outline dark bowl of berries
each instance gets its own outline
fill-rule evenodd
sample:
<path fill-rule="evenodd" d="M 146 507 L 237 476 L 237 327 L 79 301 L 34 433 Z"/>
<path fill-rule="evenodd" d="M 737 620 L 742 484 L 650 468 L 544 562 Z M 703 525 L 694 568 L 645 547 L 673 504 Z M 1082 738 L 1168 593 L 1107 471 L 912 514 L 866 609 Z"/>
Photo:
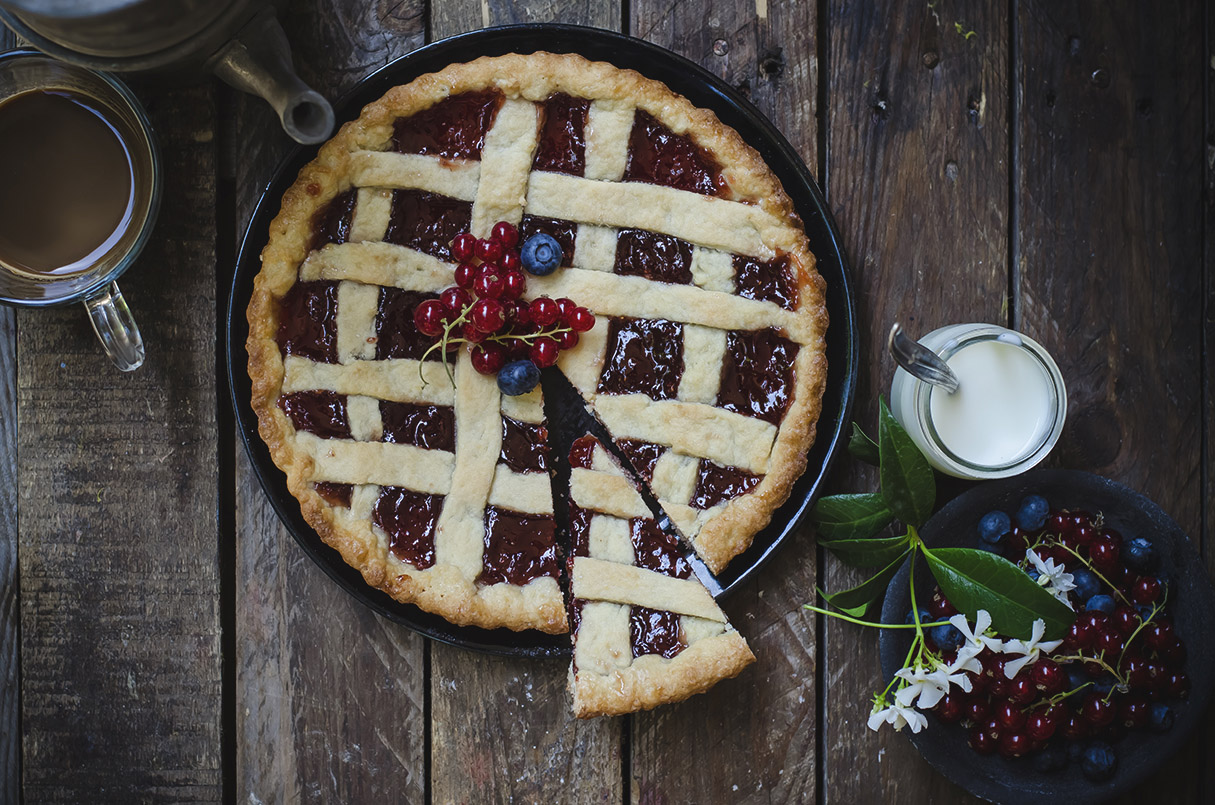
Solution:
<path fill-rule="evenodd" d="M 1215 685 L 1215 591 L 1193 543 L 1167 514 L 1147 498 L 1111 480 L 1078 471 L 1042 470 L 976 487 L 946 505 L 919 533 L 926 546 L 979 548 L 1005 557 L 1074 611 L 1074 619 L 1059 641 L 1047 641 L 1032 664 L 988 647 L 978 657 L 982 669 L 965 671 L 971 690 L 953 689 L 927 713 L 927 727 L 909 736 L 919 752 L 943 775 L 977 796 L 996 802 L 1026 802 L 1046 797 L 1071 803 L 1102 801 L 1145 780 L 1184 745 L 1187 736 L 1202 719 Z M 944 623 L 958 613 L 937 586 L 922 559 L 916 569 L 916 596 L 922 623 Z M 908 563 L 891 581 L 882 610 L 883 623 L 902 624 L 912 621 Z M 884 678 L 892 679 L 907 656 L 914 630 L 884 629 L 880 640 Z M 966 637 L 949 624 L 928 628 L 925 644 L 948 662 Z"/>

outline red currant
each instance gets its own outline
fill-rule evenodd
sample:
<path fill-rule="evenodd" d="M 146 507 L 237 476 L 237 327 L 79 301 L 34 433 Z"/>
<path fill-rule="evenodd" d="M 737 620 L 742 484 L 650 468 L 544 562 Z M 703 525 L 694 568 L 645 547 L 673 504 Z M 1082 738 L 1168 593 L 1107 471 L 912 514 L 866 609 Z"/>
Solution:
<path fill-rule="evenodd" d="M 1002 756 L 1014 758 L 1023 756 L 1028 753 L 1031 749 L 1032 742 L 1028 735 L 1022 732 L 1008 732 L 1001 736 L 999 744 L 999 751 Z"/>
<path fill-rule="evenodd" d="M 1124 700 L 1119 707 L 1118 723 L 1130 728 L 1138 728 L 1146 725 L 1150 714 L 1150 706 L 1146 698 L 1141 696 L 1132 696 Z"/>
<path fill-rule="evenodd" d="M 1087 621 L 1077 618 L 1070 627 L 1064 639 L 1064 648 L 1070 652 L 1089 648 L 1092 644 L 1095 632 Z"/>
<path fill-rule="evenodd" d="M 1116 608 L 1112 614 L 1112 621 L 1113 625 L 1123 636 L 1128 637 L 1135 632 L 1139 625 L 1140 619 L 1138 612 L 1129 606 L 1123 605 Z"/>
<path fill-rule="evenodd" d="M 1008 683 L 1008 694 L 1010 699 L 1014 702 L 1021 704 L 1026 704 L 1032 701 L 1038 697 L 1038 692 L 1036 686 L 1029 675 L 1022 673 Z"/>
<path fill-rule="evenodd" d="M 1175 638 L 1175 634 L 1171 620 L 1164 617 L 1157 617 L 1144 627 L 1141 634 L 1145 642 L 1150 648 L 1159 650 Z"/>
<path fill-rule="evenodd" d="M 531 345 L 530 355 L 531 359 L 538 367 L 543 368 L 553 365 L 556 361 L 560 352 L 557 342 L 550 338 L 543 337 L 538 339 Z"/>
<path fill-rule="evenodd" d="M 481 299 L 491 299 L 496 300 L 502 297 L 505 285 L 503 280 L 495 266 L 487 264 L 483 266 L 474 283 L 474 290 Z"/>
<path fill-rule="evenodd" d="M 1094 567 L 1099 571 L 1103 573 L 1113 570 L 1118 562 L 1120 551 L 1120 544 L 1105 532 L 1096 537 L 1089 547 L 1090 559 Z"/>
<path fill-rule="evenodd" d="M 940 699 L 933 711 L 943 722 L 952 723 L 960 720 L 963 714 L 963 704 L 959 698 L 951 694 L 947 694 Z"/>
<path fill-rule="evenodd" d="M 1089 733 L 1090 729 L 1089 725 L 1079 713 L 1069 713 L 1061 720 L 1057 729 L 1060 734 L 1069 741 L 1076 741 L 1082 739 Z"/>
<path fill-rule="evenodd" d="M 1031 669 L 1031 677 L 1035 686 L 1049 696 L 1053 695 L 1062 691 L 1067 681 L 1066 675 L 1062 668 L 1054 661 L 1048 658 L 1042 658 Z"/>
<path fill-rule="evenodd" d="M 1158 652 L 1168 668 L 1179 668 L 1184 664 L 1187 654 L 1185 646 L 1180 639 L 1176 638 L 1158 650 Z"/>
<path fill-rule="evenodd" d="M 560 319 L 568 324 L 570 317 L 577 306 L 571 299 L 562 297 L 556 300 L 560 315 Z"/>
<path fill-rule="evenodd" d="M 1131 589 L 1131 597 L 1136 603 L 1143 604 L 1149 604 L 1155 601 L 1159 598 L 1161 591 L 1161 584 L 1157 578 L 1150 576 L 1145 576 L 1138 579 Z"/>
<path fill-rule="evenodd" d="M 470 322 L 467 322 L 460 327 L 460 336 L 466 341 L 472 344 L 477 344 L 483 342 L 487 337 L 487 333 L 479 330 Z"/>
<path fill-rule="evenodd" d="M 1087 696 L 1084 701 L 1081 710 L 1081 714 L 1086 721 L 1095 726 L 1105 726 L 1114 720 L 1116 713 L 1113 705 L 1101 696 L 1095 693 Z"/>
<path fill-rule="evenodd" d="M 1048 711 L 1040 711 L 1032 714 L 1027 718 L 1025 726 L 1027 734 L 1036 740 L 1045 741 L 1052 737 L 1058 727 L 1058 718 Z"/>
<path fill-rule="evenodd" d="M 1094 643 L 1094 648 L 1099 651 L 1104 653 L 1107 658 L 1114 657 L 1120 653 L 1124 647 L 1124 640 L 1120 632 L 1110 624 L 1101 628 Z"/>
<path fill-rule="evenodd" d="M 505 323 L 505 310 L 503 304 L 495 298 L 482 298 L 473 304 L 470 314 L 470 320 L 474 328 L 483 333 L 488 334 L 494 333 L 501 329 Z"/>
<path fill-rule="evenodd" d="M 963 705 L 963 715 L 966 720 L 975 724 L 983 724 L 987 719 L 990 711 L 987 699 L 983 696 L 976 696 L 972 695 Z"/>
<path fill-rule="evenodd" d="M 1129 686 L 1133 688 L 1148 688 L 1152 682 L 1152 677 L 1150 671 L 1150 664 L 1142 656 L 1132 655 L 1127 657 L 1123 665 L 1124 674 Z"/>
<path fill-rule="evenodd" d="M 438 336 L 443 332 L 444 326 L 445 311 L 443 303 L 435 299 L 429 299 L 420 303 L 414 311 L 414 323 L 419 332 L 430 337 Z"/>
<path fill-rule="evenodd" d="M 462 314 L 465 308 L 471 301 L 469 294 L 463 289 L 458 287 L 450 287 L 441 292 L 440 299 L 444 308 L 449 313 L 452 318 L 457 317 Z"/>
<path fill-rule="evenodd" d="M 469 233 L 465 232 L 456 236 L 452 242 L 451 247 L 451 253 L 454 259 L 461 261 L 466 261 L 470 259 L 474 256 L 474 250 L 476 242 L 476 238 Z"/>
<path fill-rule="evenodd" d="M 1179 698 L 1187 697 L 1191 684 L 1189 678 L 1184 672 L 1176 671 L 1166 671 L 1157 682 L 1160 690 L 1170 697 Z"/>
<path fill-rule="evenodd" d="M 522 264 L 519 255 L 512 251 L 508 251 L 503 254 L 498 263 L 503 270 L 509 271 L 513 270 L 517 271 L 522 269 Z"/>
<path fill-rule="evenodd" d="M 471 362 L 475 370 L 482 374 L 494 375 L 506 364 L 506 350 L 500 345 L 492 342 L 476 346 L 471 352 Z"/>
<path fill-rule="evenodd" d="M 477 258 L 485 262 L 495 262 L 501 257 L 504 251 L 503 244 L 498 241 L 490 239 L 478 239 L 475 244 L 474 253 Z"/>
<path fill-rule="evenodd" d="M 1006 731 L 1002 726 L 999 721 L 993 718 L 987 722 L 982 727 L 983 731 L 992 739 L 998 741 L 1001 735 Z"/>
<path fill-rule="evenodd" d="M 513 325 L 519 327 L 525 327 L 531 324 L 530 313 L 530 308 L 527 303 L 516 299 L 507 303 L 507 320 Z"/>
<path fill-rule="evenodd" d="M 995 713 L 995 720 L 999 722 L 1002 726 L 1011 729 L 1017 729 L 1026 723 L 1026 714 L 1013 702 L 1005 702 L 997 706 Z"/>
<path fill-rule="evenodd" d="M 519 234 L 517 228 L 508 222 L 504 221 L 500 221 L 493 225 L 491 232 L 491 238 L 501 243 L 506 249 L 510 249 L 517 245 L 519 240 Z"/>
<path fill-rule="evenodd" d="M 945 596 L 938 586 L 934 591 L 932 598 L 927 605 L 927 609 L 934 619 L 944 620 L 958 613 L 957 611 Z"/>
<path fill-rule="evenodd" d="M 502 275 L 503 288 L 501 298 L 508 301 L 518 299 L 526 288 L 526 280 L 524 274 L 520 271 L 516 269 L 509 269 L 504 267 Z"/>
<path fill-rule="evenodd" d="M 556 322 L 560 312 L 556 302 L 549 297 L 541 296 L 531 302 L 531 317 L 534 322 L 541 327 L 546 327 L 550 326 Z"/>
<path fill-rule="evenodd" d="M 579 343 L 579 337 L 578 333 L 572 330 L 565 330 L 553 336 L 561 350 L 568 350 L 574 348 Z"/>
<path fill-rule="evenodd" d="M 579 332 L 586 332 L 592 329 L 595 323 L 595 317 L 585 308 L 581 307 L 577 307 L 570 316 L 568 320 L 569 324 L 574 331 Z"/>
<path fill-rule="evenodd" d="M 981 755 L 988 755 L 995 751 L 997 745 L 997 741 L 992 739 L 984 732 L 980 729 L 976 728 L 971 730 L 968 739 L 969 746 L 977 753 Z"/>
<path fill-rule="evenodd" d="M 474 281 L 478 272 L 478 268 L 470 263 L 462 262 L 456 268 L 454 274 L 454 279 L 457 286 L 464 289 L 468 290 L 472 289 Z"/>

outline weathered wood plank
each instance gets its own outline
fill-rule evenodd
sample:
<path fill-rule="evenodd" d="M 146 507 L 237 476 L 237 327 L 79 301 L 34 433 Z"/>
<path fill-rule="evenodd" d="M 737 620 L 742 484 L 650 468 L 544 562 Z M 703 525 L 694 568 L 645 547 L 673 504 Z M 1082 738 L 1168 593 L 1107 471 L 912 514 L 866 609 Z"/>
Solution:
<path fill-rule="evenodd" d="M 1061 4 L 1032 1 L 1018 5 L 1018 146 L 1015 171 L 1019 225 L 1015 245 L 1021 326 L 1053 352 L 1068 383 L 1070 414 L 1055 457 L 1058 463 L 1107 475 L 1147 494 L 1192 534 L 1199 534 L 1203 497 L 1200 441 L 1193 436 L 1203 428 L 1201 334 L 1202 324 L 1202 126 L 1203 18 L 1199 4 L 1152 6 L 1130 2 Z M 1125 801 L 1156 799 L 1199 802 L 1202 734 L 1186 750 Z"/>
<path fill-rule="evenodd" d="M 816 584 L 815 545 L 808 531 L 795 538 L 768 569 L 726 603 L 727 612 L 758 658 L 741 676 L 685 703 L 632 717 L 631 801 L 645 803 L 671 801 L 812 801 L 816 798 L 818 707 L 815 678 L 819 658 L 814 617 L 806 617 L 801 608 Z M 630 4 L 631 34 L 662 45 L 702 65 L 744 93 L 779 127 L 814 171 L 818 157 L 816 10 L 813 4 L 772 4 L 761 13 L 759 4 L 687 2 L 674 5 L 646 0 Z"/>
<path fill-rule="evenodd" d="M 17 338 L 18 418 L 18 499 L 20 510 L 21 635 L 24 792 L 28 801 L 220 800 L 220 714 L 221 674 L 216 517 L 215 276 L 215 156 L 212 91 L 198 89 L 144 96 L 165 156 L 165 196 L 157 229 L 144 255 L 121 281 L 147 345 L 147 362 L 137 373 L 119 374 L 102 353 L 79 306 L 51 311 L 19 311 Z"/>
<path fill-rule="evenodd" d="M 932 4 L 868 3 L 834 0 L 829 3 L 828 197 L 843 232 L 854 270 L 862 344 L 856 418 L 869 429 L 875 424 L 878 395 L 887 395 L 894 367 L 884 348 L 885 335 L 896 320 L 916 337 L 945 324 L 967 321 L 1007 321 L 1008 133 L 1008 6 L 1003 3 L 981 5 L 940 0 Z M 875 632 L 829 620 L 824 626 L 823 741 L 826 802 L 957 802 L 968 797 L 925 765 L 903 735 L 866 729 L 872 694 L 881 687 Z M 863 578 L 827 556 L 821 575 L 826 590 L 846 589 Z M 837 489 L 876 489 L 876 476 L 848 461 L 835 478 Z"/>
<path fill-rule="evenodd" d="M 237 756 L 236 795 L 239 801 L 288 802 L 303 800 L 324 802 L 421 801 L 425 799 L 425 666 L 423 638 L 371 613 L 330 581 L 294 543 L 265 499 L 243 454 L 236 457 L 237 554 L 236 651 Z M 336 98 L 366 74 L 422 44 L 422 3 L 381 4 L 308 2 L 295 5 L 284 20 L 301 76 L 329 98 Z M 227 170 L 235 184 L 236 233 L 242 234 L 263 186 L 291 145 L 267 104 L 246 96 L 233 96 Z"/>
<path fill-rule="evenodd" d="M 560 662 L 527 662 L 484 656 L 439 644 L 431 644 L 431 762 L 434 802 L 516 801 L 521 802 L 617 802 L 621 801 L 621 719 L 579 722 L 571 716 L 566 684 L 567 665 Z M 435 39 L 486 26 L 514 22 L 559 21 L 619 29 L 621 14 L 618 3 L 484 2 L 464 0 L 431 4 L 431 35 Z"/>
<path fill-rule="evenodd" d="M 1208 7 L 1206 14 L 1205 41 L 1205 59 L 1200 68 L 1204 74 L 1205 96 L 1203 100 L 1204 116 L 1204 251 L 1203 260 L 1204 270 L 1203 353 L 1205 358 L 1203 369 L 1204 391 L 1204 418 L 1203 476 L 1205 483 L 1201 498 L 1202 533 L 1198 535 L 1209 574 L 1215 579 L 1215 484 L 1215 413 L 1215 16 Z M 1203 763 L 1200 793 L 1204 800 L 1215 798 L 1215 764 Z M 1198 757 L 1210 758 L 1215 749 L 1215 737 L 1208 733 Z"/>
<path fill-rule="evenodd" d="M 0 686 L 0 800 L 17 803 L 20 786 L 20 695 L 19 639 L 20 617 L 19 605 L 16 424 L 17 420 L 15 310 L 0 307 Z M 13 33 L 0 25 L 0 51 L 13 48 L 16 43 Z"/>

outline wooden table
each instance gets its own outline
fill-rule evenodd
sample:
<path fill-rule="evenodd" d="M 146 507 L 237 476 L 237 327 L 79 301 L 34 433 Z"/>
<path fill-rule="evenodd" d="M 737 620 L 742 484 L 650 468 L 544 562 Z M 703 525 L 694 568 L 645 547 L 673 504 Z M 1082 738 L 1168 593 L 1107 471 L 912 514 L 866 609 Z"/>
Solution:
<path fill-rule="evenodd" d="M 220 354 L 221 317 L 239 240 L 261 188 L 290 144 L 266 106 L 212 82 L 189 88 L 138 87 L 159 133 L 167 167 L 166 200 L 152 244 L 123 285 L 149 345 L 145 368 L 123 376 L 107 365 L 80 310 L 0 312 L 0 679 L 0 755 L 5 801 L 443 802 L 965 801 L 969 797 L 929 769 L 900 734 L 870 732 L 864 724 L 878 676 L 875 634 L 805 615 L 815 584 L 837 590 L 857 578 L 817 551 L 809 527 L 725 606 L 759 658 L 741 677 L 687 703 L 625 718 L 578 722 L 569 717 L 564 664 L 492 658 L 433 643 L 370 613 L 334 585 L 297 547 L 270 509 L 235 438 Z M 893 320 L 920 334 L 945 323 L 984 320 L 1012 325 L 1039 340 L 1057 357 L 1072 396 L 1068 424 L 1050 463 L 1105 474 L 1152 496 L 1196 539 L 1209 543 L 1215 484 L 1215 268 L 1210 244 L 1215 243 L 1215 15 L 1198 3 L 1011 0 L 990 3 L 827 0 L 538 2 L 299 0 L 284 17 L 303 77 L 334 98 L 374 68 L 429 41 L 492 24 L 556 19 L 624 31 L 686 55 L 741 89 L 788 135 L 824 188 L 851 255 L 862 341 L 857 418 L 870 426 L 893 369 L 881 346 Z M 1163 802 L 1215 799 L 1215 728 L 1209 728 L 1136 793 Z M 844 460 L 832 480 L 838 490 L 875 484 L 875 477 Z"/>

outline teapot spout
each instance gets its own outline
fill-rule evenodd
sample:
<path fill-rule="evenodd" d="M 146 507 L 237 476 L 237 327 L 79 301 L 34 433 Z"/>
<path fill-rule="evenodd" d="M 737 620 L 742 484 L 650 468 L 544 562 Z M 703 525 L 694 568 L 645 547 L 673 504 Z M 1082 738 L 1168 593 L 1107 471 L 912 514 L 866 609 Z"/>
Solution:
<path fill-rule="evenodd" d="M 282 28 L 272 10 L 268 8 L 255 17 L 226 45 L 213 57 L 210 67 L 217 76 L 235 88 L 264 98 L 276 111 L 287 134 L 296 141 L 305 144 L 317 144 L 329 138 L 334 126 L 334 113 L 328 101 L 302 81 L 294 71 L 289 44 Z"/>

